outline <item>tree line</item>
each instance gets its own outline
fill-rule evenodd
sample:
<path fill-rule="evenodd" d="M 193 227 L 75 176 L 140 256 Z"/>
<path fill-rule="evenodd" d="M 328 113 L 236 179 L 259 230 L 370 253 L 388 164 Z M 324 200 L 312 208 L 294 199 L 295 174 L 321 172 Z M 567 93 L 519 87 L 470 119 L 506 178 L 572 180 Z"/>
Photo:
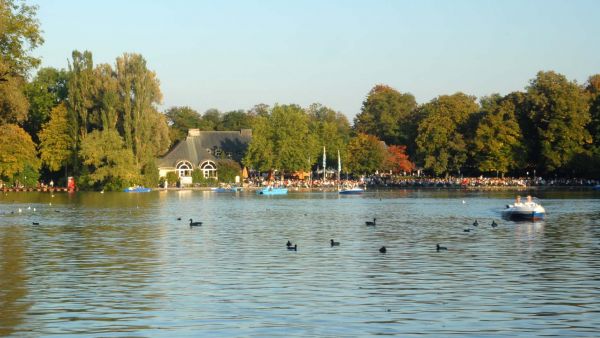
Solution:
<path fill-rule="evenodd" d="M 522 176 L 527 172 L 545 175 L 598 177 L 600 168 L 600 75 L 592 75 L 583 86 L 553 71 L 539 72 L 522 91 L 480 98 L 462 93 L 439 96 L 424 104 L 418 104 L 412 94 L 400 92 L 386 85 L 377 85 L 369 92 L 352 124 L 345 115 L 319 103 L 304 108 L 294 104 L 257 105 L 247 110 L 236 110 L 223 113 L 214 108 L 201 114 L 189 107 L 172 107 L 163 112 L 157 110 L 162 98 L 159 80 L 142 55 L 126 53 L 116 58 L 114 64 L 94 64 L 91 51 L 73 51 L 66 69 L 42 68 L 31 79 L 29 75 L 41 62 L 30 53 L 43 42 L 35 7 L 16 0 L 0 0 L 0 146 L 0 180 L 6 184 L 34 185 L 40 180 L 61 182 L 68 176 L 75 176 L 79 187 L 116 189 L 133 184 L 155 186 L 159 180 L 155 159 L 164 154 L 186 136 L 189 128 L 205 130 L 238 130 L 251 127 L 254 135 L 242 162 L 246 167 L 259 171 L 279 170 L 284 173 L 312 170 L 322 165 L 323 147 L 328 151 L 328 167 L 337 168 L 337 154 L 339 150 L 345 173 L 360 175 L 383 171 L 404 174 L 419 168 L 433 176 L 462 175 L 507 175 Z"/>

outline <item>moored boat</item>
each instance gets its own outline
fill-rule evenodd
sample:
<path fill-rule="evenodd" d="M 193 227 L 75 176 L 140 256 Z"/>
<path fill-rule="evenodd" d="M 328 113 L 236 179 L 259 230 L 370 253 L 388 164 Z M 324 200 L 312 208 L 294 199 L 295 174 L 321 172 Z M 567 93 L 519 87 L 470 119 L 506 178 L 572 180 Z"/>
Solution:
<path fill-rule="evenodd" d="M 348 195 L 356 195 L 364 193 L 364 189 L 357 187 L 351 187 L 347 188 L 344 188 L 339 190 L 338 192 L 339 194 Z"/>
<path fill-rule="evenodd" d="M 512 220 L 527 220 L 531 221 L 542 220 L 545 216 L 545 209 L 540 204 L 536 202 L 529 195 L 526 202 L 521 202 L 520 196 L 517 196 L 515 203 L 507 206 L 502 212 L 503 217 Z"/>
<path fill-rule="evenodd" d="M 123 190 L 125 192 L 149 192 L 153 189 L 144 187 L 137 186 L 135 187 L 129 187 Z"/>
<path fill-rule="evenodd" d="M 284 195 L 288 193 L 288 189 L 283 187 L 274 187 L 268 186 L 270 187 L 265 187 L 256 191 L 257 195 Z"/>
<path fill-rule="evenodd" d="M 242 191 L 244 189 L 241 187 L 220 187 L 218 188 L 212 188 L 211 190 L 212 192 L 223 193 L 234 193 Z"/>

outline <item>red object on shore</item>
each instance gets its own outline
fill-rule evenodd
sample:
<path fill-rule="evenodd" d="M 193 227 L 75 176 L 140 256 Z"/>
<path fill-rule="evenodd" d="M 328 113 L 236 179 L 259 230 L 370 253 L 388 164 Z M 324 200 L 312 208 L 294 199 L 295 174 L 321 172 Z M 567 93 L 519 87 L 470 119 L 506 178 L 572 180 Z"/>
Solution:
<path fill-rule="evenodd" d="M 68 177 L 67 188 L 68 192 L 74 192 L 76 188 L 75 182 L 73 177 Z"/>

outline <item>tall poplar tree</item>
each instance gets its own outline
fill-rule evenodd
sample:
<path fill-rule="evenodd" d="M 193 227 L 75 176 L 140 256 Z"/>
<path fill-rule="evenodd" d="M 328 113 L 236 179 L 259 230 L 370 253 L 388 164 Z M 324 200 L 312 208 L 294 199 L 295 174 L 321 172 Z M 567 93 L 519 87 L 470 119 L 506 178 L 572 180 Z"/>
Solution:
<path fill-rule="evenodd" d="M 146 61 L 140 54 L 125 54 L 117 59 L 115 72 L 118 84 L 118 90 L 120 101 L 120 122 L 119 129 L 125 141 L 125 146 L 133 151 L 138 167 L 143 168 L 157 156 L 167 150 L 170 142 L 166 118 L 156 110 L 155 105 L 160 103 L 162 98 L 158 80 L 155 73 L 147 68 Z"/>

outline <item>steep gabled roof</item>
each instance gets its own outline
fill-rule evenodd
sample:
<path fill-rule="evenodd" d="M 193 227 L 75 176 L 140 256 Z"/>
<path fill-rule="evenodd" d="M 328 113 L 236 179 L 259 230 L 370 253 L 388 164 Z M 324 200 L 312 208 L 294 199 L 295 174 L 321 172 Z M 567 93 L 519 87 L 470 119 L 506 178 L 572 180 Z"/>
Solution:
<path fill-rule="evenodd" d="M 158 159 L 158 167 L 163 168 L 174 168 L 179 161 L 188 160 L 195 168 L 201 163 L 207 160 L 217 160 L 220 151 L 226 156 L 236 161 L 241 162 L 252 136 L 251 129 L 244 129 L 240 131 L 200 131 L 196 129 L 190 129 L 186 139 L 181 141 L 168 153 L 163 157 Z"/>

